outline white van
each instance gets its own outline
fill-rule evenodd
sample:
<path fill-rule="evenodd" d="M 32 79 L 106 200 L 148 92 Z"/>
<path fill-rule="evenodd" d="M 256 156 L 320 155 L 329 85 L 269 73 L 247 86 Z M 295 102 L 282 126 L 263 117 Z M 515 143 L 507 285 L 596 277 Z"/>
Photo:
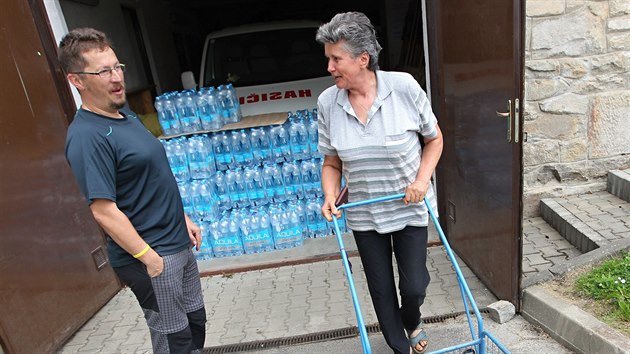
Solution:
<path fill-rule="evenodd" d="M 284 21 L 248 25 L 230 28 L 211 33 L 206 38 L 203 51 L 199 82 L 199 87 L 217 86 L 223 84 L 232 83 L 236 89 L 241 105 L 243 116 L 255 115 L 315 108 L 319 94 L 325 89 L 333 85 L 334 81 L 326 70 L 327 63 L 322 46 L 315 41 L 316 31 L 320 24 L 314 21 Z"/>

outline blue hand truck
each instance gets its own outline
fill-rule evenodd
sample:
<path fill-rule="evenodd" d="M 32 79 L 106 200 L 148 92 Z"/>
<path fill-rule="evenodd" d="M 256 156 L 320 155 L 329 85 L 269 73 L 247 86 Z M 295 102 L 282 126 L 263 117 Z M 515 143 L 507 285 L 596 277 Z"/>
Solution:
<path fill-rule="evenodd" d="M 441 241 L 455 270 L 472 338 L 470 341 L 431 352 L 426 354 L 460 353 L 462 354 L 511 353 L 492 334 L 484 330 L 483 323 L 481 315 L 450 246 L 428 200 L 425 197 L 424 202 L 427 207 L 430 217 L 438 232 Z M 333 214 L 332 219 L 335 233 L 339 246 L 343 264 L 349 285 L 352 299 L 357 320 L 360 337 L 364 354 L 371 354 L 371 349 L 365 325 L 353 280 L 351 269 L 337 219 Z M 342 210 L 373 203 L 395 200 L 404 198 L 405 194 L 398 194 L 356 202 L 345 203 L 337 206 L 337 210 Z M 475 328 L 469 307 L 469 303 L 477 321 L 477 330 L 475 333 Z"/>

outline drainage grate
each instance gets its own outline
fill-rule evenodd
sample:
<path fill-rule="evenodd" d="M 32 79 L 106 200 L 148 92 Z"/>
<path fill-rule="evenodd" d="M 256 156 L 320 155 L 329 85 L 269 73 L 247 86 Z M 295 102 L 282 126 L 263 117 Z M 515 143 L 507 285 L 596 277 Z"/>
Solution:
<path fill-rule="evenodd" d="M 214 354 L 235 353 L 253 351 L 290 346 L 295 345 L 335 340 L 359 336 L 359 331 L 357 327 L 348 327 L 345 328 L 296 336 L 258 341 L 233 344 L 204 348 L 203 354 Z M 449 319 L 453 319 L 466 313 L 464 311 L 455 313 L 443 315 L 427 317 L 423 317 L 424 323 L 440 323 Z M 366 328 L 368 334 L 380 333 L 380 327 L 378 323 L 377 324 L 367 325 Z M 489 309 L 480 309 L 480 313 L 488 313 Z"/>

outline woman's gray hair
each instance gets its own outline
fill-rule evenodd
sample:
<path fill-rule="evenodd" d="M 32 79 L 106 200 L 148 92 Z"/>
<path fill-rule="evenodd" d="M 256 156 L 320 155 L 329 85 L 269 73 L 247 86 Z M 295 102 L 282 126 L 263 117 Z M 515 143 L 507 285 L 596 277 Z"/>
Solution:
<path fill-rule="evenodd" d="M 378 70 L 378 56 L 382 48 L 377 40 L 375 30 L 368 17 L 362 13 L 358 12 L 348 12 L 335 15 L 331 21 L 320 26 L 316 35 L 316 41 L 322 44 L 335 44 L 344 40 L 344 46 L 355 59 L 364 52 L 368 52 L 369 58 L 368 69 L 374 71 Z"/>

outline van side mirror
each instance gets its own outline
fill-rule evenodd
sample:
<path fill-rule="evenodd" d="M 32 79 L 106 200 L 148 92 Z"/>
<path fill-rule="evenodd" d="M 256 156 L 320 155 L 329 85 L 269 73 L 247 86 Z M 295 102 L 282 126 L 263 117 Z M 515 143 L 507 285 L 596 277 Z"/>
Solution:
<path fill-rule="evenodd" d="M 195 81 L 194 75 L 192 71 L 186 71 L 181 73 L 181 77 L 182 85 L 184 90 L 192 89 L 196 89 L 197 85 Z"/>

